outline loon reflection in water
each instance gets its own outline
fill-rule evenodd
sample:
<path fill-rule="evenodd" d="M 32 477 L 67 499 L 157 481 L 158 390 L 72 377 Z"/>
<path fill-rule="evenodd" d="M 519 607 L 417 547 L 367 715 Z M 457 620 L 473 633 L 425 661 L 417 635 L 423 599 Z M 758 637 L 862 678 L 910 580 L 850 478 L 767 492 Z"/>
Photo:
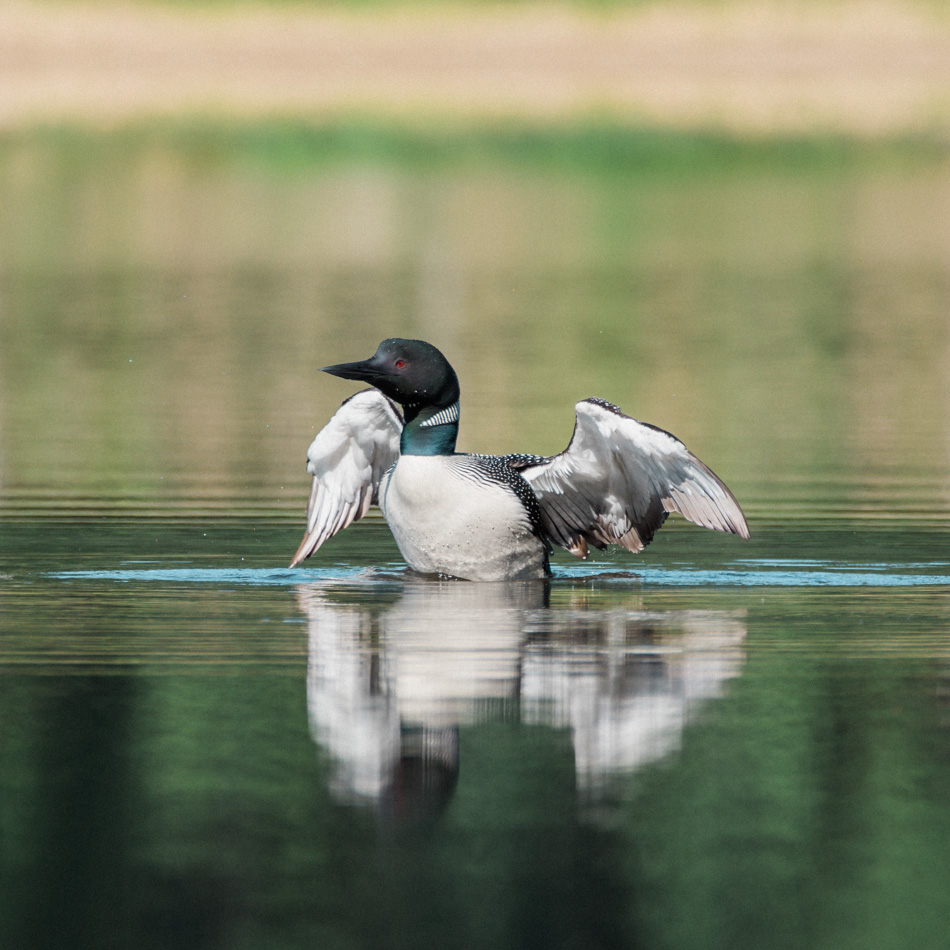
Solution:
<path fill-rule="evenodd" d="M 627 601 L 602 608 L 587 606 L 583 589 L 567 606 L 547 609 L 548 583 L 533 581 L 476 585 L 408 576 L 401 590 L 384 598 L 353 598 L 352 591 L 331 582 L 298 586 L 297 598 L 308 624 L 309 653 L 307 695 L 311 733 L 333 762 L 332 791 L 342 801 L 367 804 L 400 816 L 437 812 L 452 797 L 459 768 L 458 728 L 503 715 L 518 715 L 523 723 L 570 729 L 579 794 L 593 804 L 633 771 L 676 750 L 683 728 L 704 701 L 717 697 L 743 666 L 744 614 L 711 610 L 644 611 L 636 594 L 625 595 Z"/>

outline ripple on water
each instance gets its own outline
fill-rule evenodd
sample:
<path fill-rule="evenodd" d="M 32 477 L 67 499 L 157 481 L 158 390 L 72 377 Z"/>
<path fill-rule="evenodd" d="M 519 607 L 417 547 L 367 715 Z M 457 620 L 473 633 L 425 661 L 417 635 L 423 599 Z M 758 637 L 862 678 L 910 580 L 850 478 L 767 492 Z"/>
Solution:
<path fill-rule="evenodd" d="M 606 583 L 628 583 L 633 581 L 645 587 L 897 587 L 950 586 L 950 573 L 909 573 L 908 569 L 947 568 L 947 562 L 920 564 L 864 564 L 825 562 L 782 561 L 770 559 L 744 569 L 710 569 L 644 567 L 635 572 L 605 572 L 601 564 L 559 565 L 552 580 L 555 584 L 561 579 L 594 579 Z M 392 576 L 392 567 L 382 571 L 373 568 L 325 567 L 311 569 L 173 568 L 67 571 L 50 572 L 49 576 L 68 581 L 97 580 L 244 585 L 251 586 L 294 586 L 316 580 L 365 581 L 380 580 Z"/>

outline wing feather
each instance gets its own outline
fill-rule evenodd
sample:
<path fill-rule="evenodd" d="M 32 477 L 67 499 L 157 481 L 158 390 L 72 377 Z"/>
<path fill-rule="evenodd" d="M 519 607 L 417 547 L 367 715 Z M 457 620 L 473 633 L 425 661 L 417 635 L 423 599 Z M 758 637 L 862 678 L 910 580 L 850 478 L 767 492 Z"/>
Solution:
<path fill-rule="evenodd" d="M 329 538 L 363 516 L 376 501 L 380 481 L 383 475 L 398 459 L 403 420 L 395 404 L 376 389 L 360 391 L 345 401 L 327 424 L 315 437 L 307 452 L 307 469 L 313 476 L 307 511 L 307 527 L 302 541 L 290 565 L 294 567 L 311 555 Z"/>
<path fill-rule="evenodd" d="M 551 540 L 580 557 L 586 557 L 589 544 L 600 549 L 615 543 L 634 553 L 643 549 L 671 512 L 678 512 L 697 525 L 749 538 L 749 530 L 744 514 L 729 488 L 672 434 L 631 418 L 606 401 L 594 398 L 577 403 L 575 430 L 567 450 L 553 457 L 511 456 L 509 463 L 530 483 L 540 502 L 544 527 Z"/>

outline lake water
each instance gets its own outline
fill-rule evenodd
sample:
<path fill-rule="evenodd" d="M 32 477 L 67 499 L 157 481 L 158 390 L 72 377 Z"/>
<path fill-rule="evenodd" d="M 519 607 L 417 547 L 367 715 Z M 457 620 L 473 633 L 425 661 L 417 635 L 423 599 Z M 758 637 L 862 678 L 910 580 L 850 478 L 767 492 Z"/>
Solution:
<path fill-rule="evenodd" d="M 371 128 L 145 128 L 119 133 L 26 133 L 0 141 L 0 946 L 6 947 L 647 948 L 944 948 L 950 927 L 950 229 L 950 164 L 934 150 L 718 143 L 593 129 L 518 137 L 503 129 L 442 135 Z M 352 387 L 314 368 L 366 356 L 388 335 L 427 337 L 444 349 L 462 378 L 462 450 L 556 452 L 569 440 L 574 401 L 595 394 L 677 434 L 732 486 L 750 518 L 749 543 L 672 520 L 642 555 L 556 556 L 552 581 L 481 585 L 413 577 L 377 516 L 345 531 L 297 571 L 286 567 L 303 531 L 306 444 Z"/>

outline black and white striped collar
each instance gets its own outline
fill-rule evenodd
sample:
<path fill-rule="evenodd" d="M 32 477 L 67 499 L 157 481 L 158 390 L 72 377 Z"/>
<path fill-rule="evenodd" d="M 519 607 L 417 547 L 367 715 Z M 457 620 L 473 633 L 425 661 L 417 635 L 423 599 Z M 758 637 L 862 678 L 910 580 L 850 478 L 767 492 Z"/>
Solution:
<path fill-rule="evenodd" d="M 420 427 L 433 427 L 458 422 L 459 418 L 459 402 L 457 401 L 448 407 L 440 411 L 431 417 L 420 423 Z"/>

